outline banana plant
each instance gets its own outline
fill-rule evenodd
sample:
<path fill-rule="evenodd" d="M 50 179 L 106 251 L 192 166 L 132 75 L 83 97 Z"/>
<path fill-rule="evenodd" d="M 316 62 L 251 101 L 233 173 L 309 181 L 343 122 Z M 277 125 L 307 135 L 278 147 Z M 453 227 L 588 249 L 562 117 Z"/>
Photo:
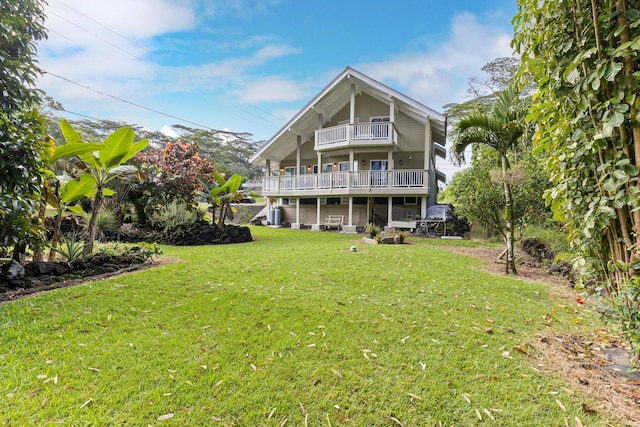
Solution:
<path fill-rule="evenodd" d="M 220 213 L 217 226 L 220 228 L 225 226 L 224 221 L 226 217 L 231 215 L 233 211 L 231 203 L 238 201 L 243 197 L 239 190 L 242 183 L 242 175 L 235 174 L 227 180 L 220 174 L 215 171 L 212 175 L 216 182 L 212 186 L 202 179 L 200 182 L 206 191 L 200 194 L 206 197 L 212 208 L 212 224 L 216 226 L 215 218 L 216 208 L 220 208 Z"/>
<path fill-rule="evenodd" d="M 77 179 L 72 179 L 66 175 L 58 178 L 58 185 L 56 190 L 49 192 L 48 204 L 57 210 L 57 216 L 50 250 L 47 261 L 52 262 L 54 259 L 58 244 L 62 241 L 62 235 L 60 231 L 63 213 L 67 210 L 80 215 L 84 213 L 79 205 L 71 205 L 84 197 L 94 197 L 96 192 L 96 181 L 94 177 L 87 174 L 83 174 Z"/>
<path fill-rule="evenodd" d="M 38 215 L 40 224 L 44 224 L 46 215 L 47 204 L 52 200 L 56 200 L 60 198 L 59 189 L 60 185 L 59 178 L 60 171 L 67 171 L 74 168 L 67 160 L 81 154 L 94 151 L 98 151 L 101 147 L 97 144 L 79 143 L 69 143 L 62 145 L 57 145 L 55 140 L 48 136 L 43 142 L 43 149 L 41 155 L 44 168 L 43 172 L 45 177 L 40 198 L 40 205 Z M 44 257 L 44 251 L 42 247 L 35 247 L 33 257 L 34 261 L 42 261 Z M 54 229 L 54 233 L 52 244 L 58 244 L 60 237 Z M 48 258 L 52 258 L 51 251 Z"/>
<path fill-rule="evenodd" d="M 88 226 L 88 238 L 84 246 L 83 255 L 86 257 L 92 253 L 96 234 L 98 214 L 108 190 L 107 186 L 110 181 L 125 174 L 134 174 L 138 169 L 134 166 L 125 164 L 128 160 L 148 146 L 149 141 L 145 139 L 134 143 L 135 136 L 134 131 L 127 127 L 122 127 L 106 137 L 95 151 L 79 153 L 78 157 L 84 162 L 84 171 L 95 179 L 95 194 L 93 198 L 91 214 Z M 80 135 L 66 120 L 62 120 L 60 124 L 62 133 L 68 144 L 87 144 Z"/>

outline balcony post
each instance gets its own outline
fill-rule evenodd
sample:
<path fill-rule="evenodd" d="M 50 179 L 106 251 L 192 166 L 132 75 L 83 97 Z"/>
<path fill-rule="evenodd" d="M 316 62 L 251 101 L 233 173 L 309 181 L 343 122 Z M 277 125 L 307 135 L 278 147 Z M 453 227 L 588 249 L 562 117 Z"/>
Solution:
<path fill-rule="evenodd" d="M 301 160 L 301 135 L 297 135 L 296 140 L 297 144 L 296 151 L 296 172 L 294 178 L 295 182 L 293 188 L 297 190 L 298 189 L 300 172 Z"/>
<path fill-rule="evenodd" d="M 354 153 L 353 149 L 349 149 L 349 163 L 347 184 L 347 188 L 350 190 L 352 189 L 353 177 Z"/>

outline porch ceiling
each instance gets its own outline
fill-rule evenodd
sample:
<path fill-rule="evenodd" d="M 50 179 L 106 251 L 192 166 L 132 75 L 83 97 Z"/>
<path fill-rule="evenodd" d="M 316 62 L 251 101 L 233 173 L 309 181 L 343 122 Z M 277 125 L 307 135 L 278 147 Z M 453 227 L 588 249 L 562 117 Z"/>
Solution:
<path fill-rule="evenodd" d="M 440 145 L 444 145 L 446 136 L 446 117 L 439 113 L 362 74 L 352 68 L 348 67 L 303 108 L 249 160 L 254 164 L 264 164 L 267 159 L 278 163 L 295 151 L 297 135 L 301 136 L 302 142 L 313 141 L 315 131 L 331 120 L 331 118 L 350 102 L 351 84 L 355 83 L 356 93 L 366 93 L 389 106 L 393 99 L 397 110 L 403 112 L 419 122 L 425 123 L 430 120 L 434 138 Z M 319 116 L 323 118 L 321 125 Z"/>

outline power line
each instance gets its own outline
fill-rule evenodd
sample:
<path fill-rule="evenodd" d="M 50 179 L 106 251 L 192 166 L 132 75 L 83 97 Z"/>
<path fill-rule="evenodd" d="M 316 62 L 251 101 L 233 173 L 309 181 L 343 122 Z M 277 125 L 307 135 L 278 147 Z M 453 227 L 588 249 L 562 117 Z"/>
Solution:
<path fill-rule="evenodd" d="M 57 13 L 50 10 L 49 12 L 70 24 L 78 28 L 87 33 L 92 35 L 102 41 L 123 52 L 128 54 L 137 59 L 142 59 L 133 53 L 125 49 L 94 33 L 86 29 Z"/>
<path fill-rule="evenodd" d="M 66 7 L 74 11 L 80 15 L 86 18 L 114 34 L 120 37 L 130 43 L 145 50 L 145 51 L 149 51 L 147 48 L 128 38 L 122 34 L 116 31 L 96 20 L 73 7 L 61 0 L 56 0 L 60 3 Z"/>
<path fill-rule="evenodd" d="M 89 86 L 84 85 L 67 78 L 58 75 L 41 69 L 42 74 L 48 74 L 52 76 L 85 89 L 90 90 L 103 96 L 109 97 L 119 101 L 148 111 L 168 117 L 187 123 L 203 128 L 207 129 L 213 132 L 230 135 L 240 138 L 246 137 L 252 135 L 246 132 L 236 132 L 220 130 L 185 119 L 148 107 L 142 105 L 98 90 Z"/>

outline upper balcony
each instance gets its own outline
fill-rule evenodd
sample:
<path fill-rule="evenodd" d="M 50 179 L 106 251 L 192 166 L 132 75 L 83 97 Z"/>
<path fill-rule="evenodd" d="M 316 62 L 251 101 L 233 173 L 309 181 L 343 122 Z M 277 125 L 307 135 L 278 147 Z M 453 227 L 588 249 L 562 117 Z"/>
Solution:
<path fill-rule="evenodd" d="M 429 170 L 395 170 L 393 171 L 363 171 L 351 172 L 347 171 L 293 176 L 275 176 L 265 177 L 263 182 L 262 195 L 274 197 L 308 197 L 331 194 L 342 195 L 354 195 L 399 194 L 410 194 L 421 195 L 428 194 L 429 186 Z"/>
<path fill-rule="evenodd" d="M 347 147 L 389 147 L 397 145 L 398 139 L 398 133 L 393 123 L 389 122 L 377 122 L 373 123 L 366 123 L 344 124 L 327 128 L 319 129 L 315 131 L 315 151 L 324 151 Z"/>

